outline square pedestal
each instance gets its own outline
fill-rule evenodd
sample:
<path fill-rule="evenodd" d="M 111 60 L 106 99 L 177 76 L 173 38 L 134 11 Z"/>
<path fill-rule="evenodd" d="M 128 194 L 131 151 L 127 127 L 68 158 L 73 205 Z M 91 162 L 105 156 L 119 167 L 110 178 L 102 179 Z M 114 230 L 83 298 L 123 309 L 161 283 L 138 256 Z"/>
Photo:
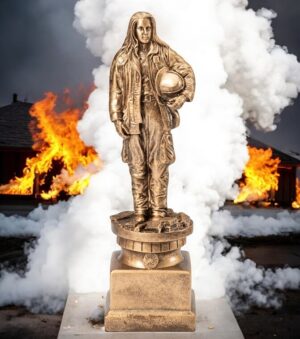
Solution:
<path fill-rule="evenodd" d="M 183 331 L 187 332 L 191 331 L 195 331 L 195 321 L 196 323 L 194 295 L 191 289 L 191 268 L 189 254 L 185 251 L 182 252 L 184 258 L 183 262 L 173 267 L 167 268 L 149 270 L 132 268 L 120 263 L 117 259 L 120 252 L 113 252 L 111 263 L 110 290 L 108 294 L 105 321 L 105 330 L 109 332 L 161 331 L 178 332 Z"/>

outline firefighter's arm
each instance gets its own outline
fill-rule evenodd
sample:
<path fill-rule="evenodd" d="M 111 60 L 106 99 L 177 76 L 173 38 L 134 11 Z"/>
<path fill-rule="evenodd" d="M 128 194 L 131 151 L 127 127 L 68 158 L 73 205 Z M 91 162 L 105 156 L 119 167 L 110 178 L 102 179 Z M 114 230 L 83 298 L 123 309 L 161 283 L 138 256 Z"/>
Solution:
<path fill-rule="evenodd" d="M 182 95 L 184 96 L 186 101 L 192 101 L 194 96 L 195 90 L 195 76 L 191 66 L 179 55 L 173 50 L 169 48 L 169 67 L 176 72 L 180 74 L 183 78 L 185 82 L 185 88 L 181 94 Z"/>
<path fill-rule="evenodd" d="M 123 138 L 128 138 L 128 132 L 123 123 L 123 107 L 122 105 L 123 101 L 123 97 L 122 84 L 120 72 L 118 68 L 117 61 L 117 56 L 113 62 L 111 67 L 110 74 L 110 80 L 109 103 L 109 109 L 111 121 L 114 122 L 117 133 Z"/>
<path fill-rule="evenodd" d="M 110 80 L 109 101 L 109 110 L 111 121 L 114 122 L 117 120 L 122 120 L 123 116 L 123 109 L 122 105 L 123 99 L 123 93 L 122 88 L 120 82 L 120 74 L 117 63 L 117 58 L 116 56 L 112 63 L 110 71 Z"/>

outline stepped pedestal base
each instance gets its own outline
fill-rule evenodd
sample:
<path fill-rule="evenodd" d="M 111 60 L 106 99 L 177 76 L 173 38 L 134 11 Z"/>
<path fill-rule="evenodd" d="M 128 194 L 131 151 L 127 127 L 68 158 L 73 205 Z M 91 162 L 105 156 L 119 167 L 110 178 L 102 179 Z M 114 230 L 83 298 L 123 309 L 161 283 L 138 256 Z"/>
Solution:
<path fill-rule="evenodd" d="M 124 265 L 118 258 L 121 252 L 113 252 L 111 264 L 110 289 L 107 301 L 107 307 L 105 319 L 105 330 L 110 332 L 149 331 L 186 332 L 195 331 L 195 308 L 194 295 L 191 289 L 191 273 L 190 260 L 188 252 L 182 250 L 183 261 L 175 266 L 165 268 L 148 270 L 142 269 L 138 269 Z"/>

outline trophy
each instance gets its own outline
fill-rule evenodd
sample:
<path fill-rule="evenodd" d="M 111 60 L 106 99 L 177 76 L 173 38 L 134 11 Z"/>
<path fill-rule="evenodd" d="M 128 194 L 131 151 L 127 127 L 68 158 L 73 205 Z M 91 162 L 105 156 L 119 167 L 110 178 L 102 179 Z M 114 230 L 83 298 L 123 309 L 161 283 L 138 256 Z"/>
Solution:
<path fill-rule="evenodd" d="M 157 36 L 155 19 L 150 13 L 138 12 L 131 17 L 124 43 L 113 59 L 110 74 L 110 90 L 109 103 L 110 117 L 115 126 L 117 133 L 123 138 L 122 160 L 128 164 L 131 177 L 134 211 L 123 211 L 111 217 L 112 231 L 117 235 L 117 242 L 122 250 L 112 253 L 110 280 L 105 319 L 105 331 L 195 331 L 195 300 L 191 286 L 191 269 L 189 253 L 180 249 L 186 242 L 186 237 L 193 231 L 193 222 L 184 212 L 177 213 L 167 207 L 167 193 L 169 178 L 168 168 L 175 160 L 175 155 L 171 130 L 179 125 L 180 120 L 178 111 L 186 101 L 192 101 L 195 90 L 195 77 L 190 65 Z"/>

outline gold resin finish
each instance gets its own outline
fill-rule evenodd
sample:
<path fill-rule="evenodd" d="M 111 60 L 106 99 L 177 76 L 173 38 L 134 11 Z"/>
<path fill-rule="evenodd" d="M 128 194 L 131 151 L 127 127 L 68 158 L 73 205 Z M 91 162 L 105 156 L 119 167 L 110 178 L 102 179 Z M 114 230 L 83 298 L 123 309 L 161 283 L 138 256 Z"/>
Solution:
<path fill-rule="evenodd" d="M 147 270 L 133 269 L 123 264 L 117 259 L 120 254 L 119 252 L 114 252 L 112 257 L 111 266 L 111 273 L 110 290 L 108 294 L 105 321 L 105 327 L 106 331 L 120 332 L 139 331 L 195 331 L 195 304 L 193 291 L 191 289 L 191 272 L 190 261 L 188 253 L 183 251 L 183 259 L 182 263 L 167 269 L 159 269 Z"/>
<path fill-rule="evenodd" d="M 110 79 L 110 97 L 109 102 L 110 116 L 116 127 L 117 131 L 123 140 L 122 160 L 128 164 L 131 176 L 134 207 L 137 223 L 142 222 L 151 217 L 157 219 L 165 216 L 167 211 L 167 191 L 169 175 L 168 170 L 169 165 L 175 161 L 175 155 L 171 133 L 171 129 L 179 125 L 179 115 L 177 110 L 186 102 L 193 99 L 195 87 L 195 80 L 193 71 L 190 65 L 164 42 L 160 40 L 156 33 L 155 19 L 149 13 L 139 12 L 131 17 L 126 38 L 122 47 L 115 56 L 111 66 Z"/>
<path fill-rule="evenodd" d="M 138 225 L 138 231 L 135 231 L 137 227 L 135 221 L 135 217 L 133 212 L 122 212 L 111 217 L 113 231 L 117 236 L 117 243 L 121 246 L 122 250 L 118 259 L 123 263 L 131 267 L 149 269 L 169 267 L 179 264 L 183 259 L 180 249 L 186 242 L 186 236 L 192 233 L 193 225 L 192 221 L 185 213 L 175 213 L 169 209 L 166 216 L 156 221 L 148 220 L 143 223 Z"/>
<path fill-rule="evenodd" d="M 188 252 L 181 252 L 181 248 L 186 242 L 186 237 L 192 233 L 194 223 L 185 213 L 176 213 L 167 207 L 167 195 L 169 175 L 168 168 L 175 160 L 175 155 L 171 130 L 179 125 L 180 120 L 178 111 L 186 101 L 192 101 L 195 89 L 195 78 L 192 68 L 188 63 L 157 36 L 155 20 L 151 14 L 144 12 L 138 12 L 131 17 L 124 43 L 113 59 L 110 74 L 110 88 L 109 103 L 110 117 L 115 126 L 117 133 L 123 138 L 122 160 L 128 164 L 131 177 L 134 212 L 124 212 L 111 216 L 112 231 L 116 234 L 121 251 L 113 253 L 111 265 L 110 288 L 105 319 L 105 331 L 195 331 L 195 321 L 194 297 L 191 287 L 191 272 Z"/>

